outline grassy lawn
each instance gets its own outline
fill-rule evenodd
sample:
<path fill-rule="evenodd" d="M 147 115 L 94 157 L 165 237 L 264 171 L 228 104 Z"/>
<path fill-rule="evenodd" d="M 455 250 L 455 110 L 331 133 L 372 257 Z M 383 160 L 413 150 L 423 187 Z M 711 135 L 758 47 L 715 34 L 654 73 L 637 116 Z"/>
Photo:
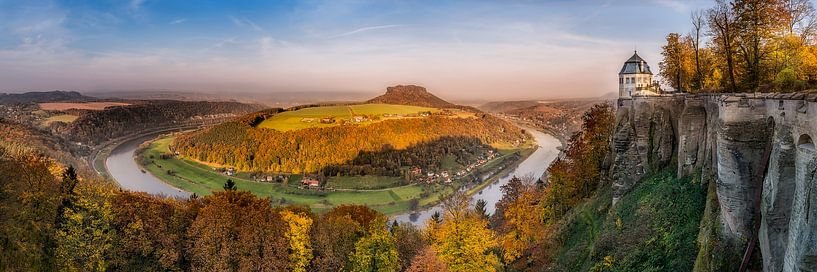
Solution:
<path fill-rule="evenodd" d="M 43 125 L 47 126 L 54 122 L 57 122 L 70 123 L 76 120 L 79 116 L 75 115 L 63 114 L 59 115 L 55 115 L 48 118 L 43 121 Z"/>
<path fill-rule="evenodd" d="M 330 177 L 326 186 L 335 189 L 352 189 L 365 190 L 382 189 L 396 187 L 401 185 L 402 179 L 398 177 L 376 176 L 340 176 L 336 177 Z"/>
<path fill-rule="evenodd" d="M 384 114 L 399 114 L 403 115 L 414 114 L 427 111 L 432 112 L 438 112 L 441 110 L 432 108 L 401 105 L 379 104 L 364 104 L 360 105 L 338 106 L 329 106 L 305 108 L 293 111 L 282 112 L 271 117 L 261 123 L 258 127 L 274 129 L 281 131 L 298 130 L 298 129 L 318 127 L 329 127 L 339 125 L 341 121 L 352 122 L 352 118 L 356 115 L 373 115 L 379 117 L 378 120 L 371 120 L 357 123 L 360 124 L 369 124 L 389 119 L 406 118 L 408 117 L 383 117 Z M 320 118 L 331 118 L 335 119 L 335 123 L 325 124 L 320 122 Z"/>

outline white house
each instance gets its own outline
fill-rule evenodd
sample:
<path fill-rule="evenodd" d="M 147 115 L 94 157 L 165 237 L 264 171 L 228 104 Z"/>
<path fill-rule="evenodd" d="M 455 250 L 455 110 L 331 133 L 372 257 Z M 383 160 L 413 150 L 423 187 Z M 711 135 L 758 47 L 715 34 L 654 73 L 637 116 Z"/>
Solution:
<path fill-rule="evenodd" d="M 635 96 L 656 95 L 660 93 L 658 82 L 653 82 L 652 77 L 652 73 L 648 64 L 635 52 L 633 56 L 628 59 L 624 64 L 619 74 L 619 98 L 628 98 Z"/>

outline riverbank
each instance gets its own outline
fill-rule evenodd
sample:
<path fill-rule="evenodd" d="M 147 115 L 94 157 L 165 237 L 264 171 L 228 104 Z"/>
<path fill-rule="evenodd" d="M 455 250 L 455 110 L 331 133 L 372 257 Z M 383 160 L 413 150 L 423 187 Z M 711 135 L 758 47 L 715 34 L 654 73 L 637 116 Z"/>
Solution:
<path fill-rule="evenodd" d="M 486 203 L 486 211 L 490 214 L 495 211 L 496 204 L 502 197 L 501 187 L 509 182 L 508 181 L 515 176 L 520 177 L 530 176 L 539 177 L 543 175 L 552 161 L 559 156 L 561 143 L 556 137 L 528 127 L 523 127 L 533 136 L 537 143 L 538 148 L 532 153 L 514 167 L 510 167 L 504 171 L 497 174 L 495 178 L 486 179 L 486 182 L 479 185 L 480 189 L 471 194 L 471 201 L 472 205 L 479 200 L 484 200 Z M 408 223 L 423 227 L 425 223 L 433 214 L 438 212 L 442 213 L 443 209 L 439 204 L 425 209 L 401 214 L 392 217 L 392 219 L 401 223 Z"/>
<path fill-rule="evenodd" d="M 130 135 L 110 140 L 96 146 L 88 157 L 87 161 L 95 172 L 102 178 L 106 180 L 113 180 L 107 168 L 106 161 L 113 150 L 124 143 L 151 135 L 158 136 L 161 134 L 176 131 L 182 131 L 201 128 L 209 124 L 187 124 L 189 125 L 175 126 L 168 126 L 151 129 L 143 130 Z"/>

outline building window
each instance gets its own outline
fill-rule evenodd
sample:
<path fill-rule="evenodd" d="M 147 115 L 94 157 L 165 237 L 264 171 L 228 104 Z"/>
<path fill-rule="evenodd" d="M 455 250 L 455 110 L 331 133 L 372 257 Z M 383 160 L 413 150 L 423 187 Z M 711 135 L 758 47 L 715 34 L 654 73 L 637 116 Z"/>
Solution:
<path fill-rule="evenodd" d="M 625 82 L 623 80 L 625 79 L 621 77 L 618 79 L 620 79 L 619 82 L 619 84 L 623 84 Z"/>

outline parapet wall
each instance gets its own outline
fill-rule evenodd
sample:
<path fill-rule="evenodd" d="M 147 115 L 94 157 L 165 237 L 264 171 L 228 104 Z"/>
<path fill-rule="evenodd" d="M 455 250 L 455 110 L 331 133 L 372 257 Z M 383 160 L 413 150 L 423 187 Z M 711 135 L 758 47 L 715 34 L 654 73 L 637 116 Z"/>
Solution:
<path fill-rule="evenodd" d="M 613 162 L 611 173 L 614 191 L 614 203 L 646 175 L 670 167 L 675 167 L 680 178 L 699 173 L 704 184 L 715 182 L 719 206 L 722 237 L 740 246 L 758 235 L 765 271 L 798 271 L 817 268 L 817 167 L 817 156 L 812 139 L 817 135 L 817 94 L 794 93 L 784 94 L 684 94 L 653 96 L 638 96 L 619 100 L 612 146 Z"/>

